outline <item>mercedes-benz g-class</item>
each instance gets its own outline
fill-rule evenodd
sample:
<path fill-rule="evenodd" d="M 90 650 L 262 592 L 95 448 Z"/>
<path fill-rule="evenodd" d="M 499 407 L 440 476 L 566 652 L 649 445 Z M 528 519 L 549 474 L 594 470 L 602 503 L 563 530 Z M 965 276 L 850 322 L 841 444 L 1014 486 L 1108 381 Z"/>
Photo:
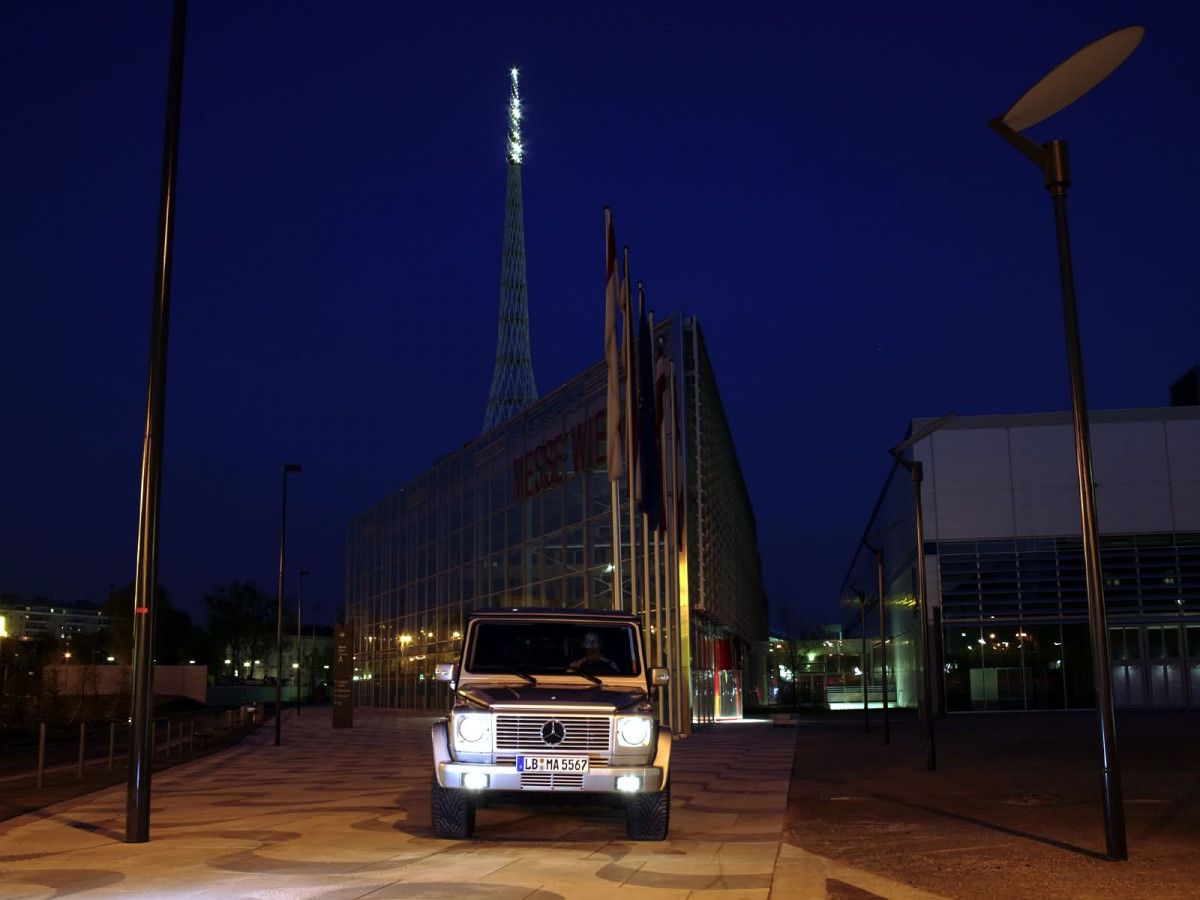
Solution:
<path fill-rule="evenodd" d="M 438 665 L 437 678 L 451 683 L 453 700 L 449 716 L 432 727 L 435 770 L 432 788 L 432 824 L 437 837 L 465 839 L 473 834 L 476 807 L 485 802 L 520 802 L 529 791 L 598 796 L 625 807 L 627 836 L 633 840 L 664 840 L 669 828 L 671 730 L 655 722 L 652 688 L 667 682 L 669 670 L 644 666 L 639 618 L 629 613 L 588 610 L 501 609 L 476 613 L 468 620 L 459 662 Z"/>

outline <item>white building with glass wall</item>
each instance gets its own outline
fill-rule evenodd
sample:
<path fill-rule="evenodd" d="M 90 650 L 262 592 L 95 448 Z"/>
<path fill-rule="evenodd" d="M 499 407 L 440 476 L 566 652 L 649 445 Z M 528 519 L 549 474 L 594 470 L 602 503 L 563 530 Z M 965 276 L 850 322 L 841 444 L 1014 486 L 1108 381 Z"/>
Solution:
<path fill-rule="evenodd" d="M 907 459 L 922 461 L 929 635 L 932 641 L 935 704 L 952 711 L 1086 708 L 1095 705 L 1072 424 L 1069 413 L 956 417 L 907 450 Z M 1116 706 L 1124 708 L 1200 708 L 1200 406 L 1091 412 L 1090 419 L 1103 578 Z M 915 490 L 906 469 L 895 467 L 865 528 L 865 544 L 883 549 L 888 666 L 897 705 L 917 707 L 921 673 L 916 606 Z M 864 545 L 856 550 L 841 596 L 849 632 L 860 636 L 864 620 L 871 647 L 870 683 L 880 684 L 877 566 L 875 554 Z M 917 433 L 932 420 L 915 419 L 909 433 Z"/>

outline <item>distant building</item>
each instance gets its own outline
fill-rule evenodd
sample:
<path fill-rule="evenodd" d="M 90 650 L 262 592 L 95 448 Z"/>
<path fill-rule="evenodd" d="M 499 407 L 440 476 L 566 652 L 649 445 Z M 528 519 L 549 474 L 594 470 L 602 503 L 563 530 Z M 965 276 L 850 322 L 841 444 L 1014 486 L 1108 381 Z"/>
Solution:
<path fill-rule="evenodd" d="M 958 417 L 911 446 L 906 456 L 922 462 L 927 590 L 930 619 L 925 628 L 933 643 L 934 703 L 950 711 L 1088 708 L 1095 705 L 1073 431 L 1069 413 Z M 1200 708 L 1200 405 L 1090 412 L 1102 573 L 1112 667 L 1114 703 L 1119 707 Z M 901 706 L 916 707 L 921 687 L 913 483 L 903 468 L 895 468 L 864 531 L 864 543 L 883 550 L 888 648 L 889 699 Z M 876 559 L 872 550 L 858 546 L 842 589 L 847 635 L 862 636 L 862 621 L 870 638 L 870 686 L 877 692 L 881 674 Z M 931 420 L 916 419 L 909 433 L 916 433 Z"/>
<path fill-rule="evenodd" d="M 6 633 L 19 639 L 38 640 L 50 636 L 59 640 L 67 640 L 76 636 L 96 634 L 108 628 L 109 618 L 95 608 L 73 608 L 49 605 L 43 598 L 36 598 L 31 603 L 0 601 L 0 614 L 4 619 Z"/>

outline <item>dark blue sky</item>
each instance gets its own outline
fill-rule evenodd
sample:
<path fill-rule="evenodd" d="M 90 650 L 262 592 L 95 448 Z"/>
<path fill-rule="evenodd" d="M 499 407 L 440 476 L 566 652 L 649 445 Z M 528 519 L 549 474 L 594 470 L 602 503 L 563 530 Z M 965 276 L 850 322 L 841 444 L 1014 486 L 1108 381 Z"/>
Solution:
<path fill-rule="evenodd" d="M 984 125 L 1062 58 L 1111 29 L 1139 20 L 1149 29 L 1141 49 L 1103 85 L 1030 135 L 1069 139 L 1073 162 L 1072 227 L 1089 395 L 1093 407 L 1165 405 L 1168 383 L 1200 359 L 1200 309 L 1193 280 L 1199 233 L 1197 7 L 1187 3 L 855 4 L 852 15 L 804 11 L 805 4 L 606 4 L 601 15 L 564 3 L 434 5 L 194 3 L 189 15 L 170 338 L 160 576 L 180 606 L 200 615 L 204 592 L 235 577 L 275 590 L 281 463 L 302 463 L 289 494 L 289 579 L 308 567 L 307 596 L 329 614 L 342 595 L 346 520 L 479 433 L 493 366 L 503 212 L 507 67 L 520 66 L 525 104 L 525 208 L 534 367 L 543 394 L 603 356 L 603 206 L 609 204 L 653 308 L 700 316 L 756 509 L 770 601 L 811 622 L 837 617 L 835 591 L 911 416 L 1065 409 L 1069 401 L 1050 203 L 1037 172 Z M 0 591 L 92 602 L 132 577 L 171 4 L 24 3 L 0 6 L 0 335 Z"/>

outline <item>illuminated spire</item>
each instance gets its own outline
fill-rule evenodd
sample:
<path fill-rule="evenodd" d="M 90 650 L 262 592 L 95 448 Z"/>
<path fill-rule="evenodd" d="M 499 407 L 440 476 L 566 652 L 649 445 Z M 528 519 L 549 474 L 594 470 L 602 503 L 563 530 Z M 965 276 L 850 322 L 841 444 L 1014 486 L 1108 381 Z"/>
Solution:
<path fill-rule="evenodd" d="M 531 359 L 521 176 L 523 154 L 520 129 L 521 110 L 518 88 L 518 70 L 512 67 L 508 124 L 507 176 L 497 345 L 493 378 L 482 431 L 488 432 L 535 401 L 538 397 Z"/>
<path fill-rule="evenodd" d="M 522 161 L 523 148 L 522 147 L 520 127 L 521 112 L 518 77 L 518 71 L 515 67 L 510 70 L 511 82 L 509 106 L 507 158 L 508 162 L 519 165 Z"/>

